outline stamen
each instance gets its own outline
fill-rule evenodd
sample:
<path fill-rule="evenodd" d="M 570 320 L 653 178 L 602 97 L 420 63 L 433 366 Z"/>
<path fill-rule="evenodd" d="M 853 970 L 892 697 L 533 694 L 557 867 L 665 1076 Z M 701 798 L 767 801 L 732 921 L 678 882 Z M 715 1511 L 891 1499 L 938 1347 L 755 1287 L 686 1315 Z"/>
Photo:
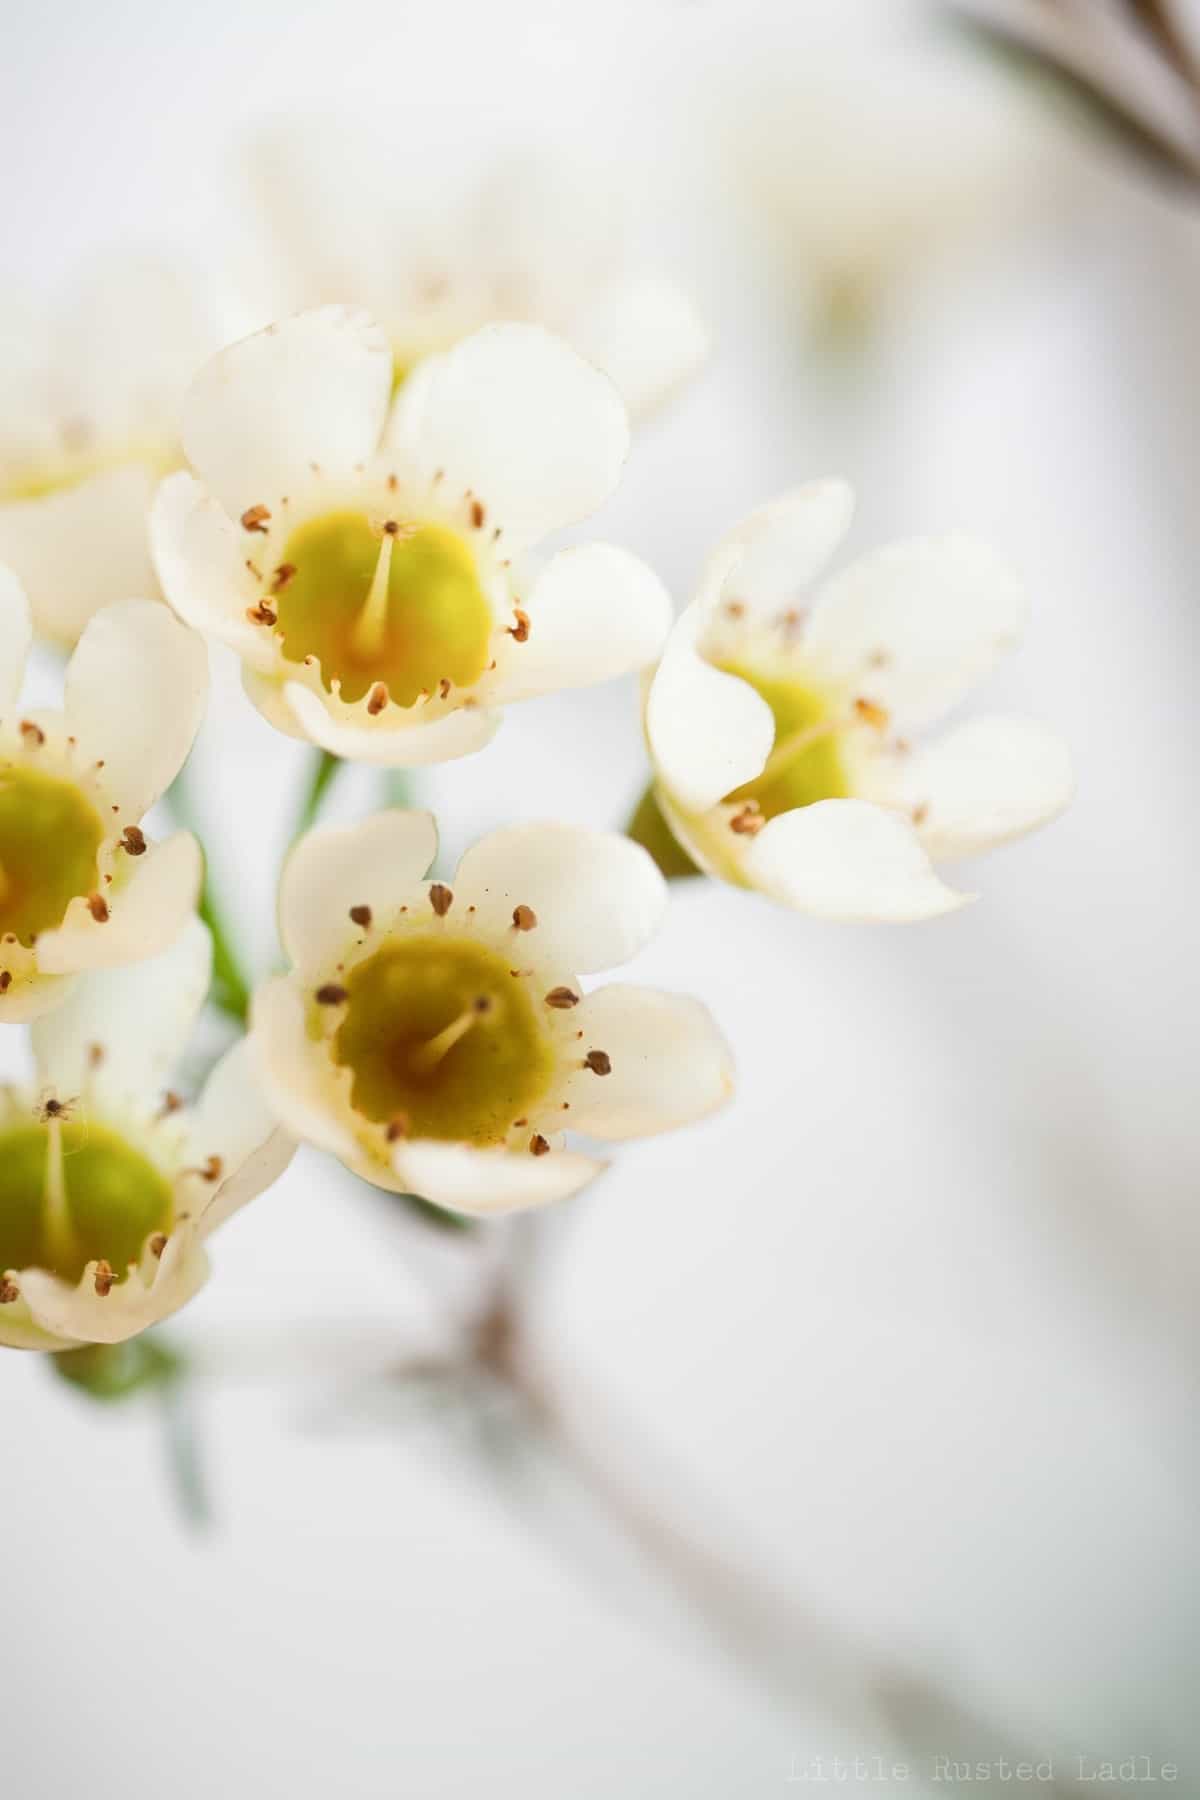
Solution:
<path fill-rule="evenodd" d="M 612 1065 L 610 1056 L 605 1051 L 593 1049 L 588 1052 L 584 1059 L 584 1066 L 597 1075 L 605 1076 L 611 1073 Z"/>
<path fill-rule="evenodd" d="M 116 1281 L 116 1276 L 111 1265 L 107 1260 L 102 1258 L 96 1264 L 94 1279 L 95 1291 L 99 1297 L 107 1297 Z"/>
<path fill-rule="evenodd" d="M 485 1017 L 494 1009 L 490 996 L 480 995 L 454 1020 L 410 1055 L 408 1064 L 414 1073 L 427 1074 L 437 1067 L 451 1050 Z"/>
<path fill-rule="evenodd" d="M 147 846 L 144 833 L 138 826 L 129 826 L 124 829 L 121 841 L 123 847 L 127 854 L 137 857 L 145 853 Z"/>
<path fill-rule="evenodd" d="M 553 1009 L 560 1010 L 570 1009 L 579 1003 L 580 996 L 568 987 L 560 986 L 549 991 L 544 997 L 545 1004 Z"/>
<path fill-rule="evenodd" d="M 241 516 L 241 523 L 244 529 L 249 532 L 266 533 L 271 515 L 270 511 L 265 505 L 257 504 L 246 509 Z"/>
<path fill-rule="evenodd" d="M 45 734 L 41 727 L 31 720 L 22 720 L 19 728 L 26 748 L 40 748 L 45 742 Z"/>
<path fill-rule="evenodd" d="M 20 1298 L 20 1291 L 16 1283 L 4 1275 L 0 1280 L 0 1305 L 12 1304 Z"/>
<path fill-rule="evenodd" d="M 148 1239 L 148 1247 L 152 1255 L 157 1259 L 161 1259 L 168 1241 L 167 1234 L 158 1231 Z"/>
<path fill-rule="evenodd" d="M 434 882 L 430 888 L 429 893 L 429 898 L 432 909 L 438 917 L 444 917 L 451 908 L 453 901 L 453 891 L 443 884 Z"/>
<path fill-rule="evenodd" d="M 349 912 L 349 917 L 355 924 L 364 929 L 370 928 L 372 920 L 372 911 L 369 905 L 360 904 L 350 907 Z"/>
<path fill-rule="evenodd" d="M 883 706 L 864 697 L 856 697 L 853 704 L 855 716 L 860 721 L 880 730 L 886 729 L 889 722 L 889 713 Z"/>
<path fill-rule="evenodd" d="M 543 1135 L 536 1133 L 530 1139 L 529 1148 L 532 1155 L 540 1157 L 550 1152 L 550 1144 Z"/>
<path fill-rule="evenodd" d="M 512 919 L 514 928 L 523 932 L 529 931 L 535 928 L 537 924 L 537 916 L 533 909 L 527 905 L 521 904 L 514 908 Z"/>
<path fill-rule="evenodd" d="M 370 661 L 379 655 L 384 647 L 387 633 L 390 569 L 396 532 L 384 529 L 373 579 L 361 612 L 351 634 L 351 645 L 354 653 L 365 661 Z"/>
<path fill-rule="evenodd" d="M 100 894 L 96 893 L 89 896 L 87 903 L 89 912 L 94 921 L 98 923 L 103 923 L 108 921 L 110 914 L 108 903 Z"/>

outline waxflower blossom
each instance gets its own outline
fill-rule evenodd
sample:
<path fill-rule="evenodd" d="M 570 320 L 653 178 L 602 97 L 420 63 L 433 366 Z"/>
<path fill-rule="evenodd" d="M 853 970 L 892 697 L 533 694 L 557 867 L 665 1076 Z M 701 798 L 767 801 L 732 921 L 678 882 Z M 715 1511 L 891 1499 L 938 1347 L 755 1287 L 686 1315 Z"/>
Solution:
<path fill-rule="evenodd" d="M 180 461 L 175 413 L 192 376 L 218 340 L 189 283 L 172 266 L 129 254 L 94 265 L 56 309 L 20 303 L 9 293 L 0 304 L 0 561 L 13 568 L 26 587 L 38 635 L 71 646 L 98 607 L 134 594 L 158 593 L 146 532 L 146 514 L 160 477 Z"/>
<path fill-rule="evenodd" d="M 701 1118 L 732 1093 L 731 1055 L 705 1007 L 688 997 L 616 983 L 585 993 L 578 977 L 627 961 L 653 933 L 667 904 L 665 883 L 645 851 L 621 836 L 558 825 L 523 825 L 493 832 L 468 851 L 449 882 L 423 880 L 436 850 L 436 824 L 426 813 L 391 810 L 348 828 L 318 828 L 300 842 L 285 867 L 280 890 L 280 927 L 293 971 L 266 984 L 255 996 L 251 1025 L 264 1087 L 290 1132 L 332 1153 L 368 1180 L 463 1214 L 491 1214 L 538 1206 L 578 1191 L 605 1165 L 563 1141 L 567 1130 L 606 1140 L 654 1134 Z"/>
<path fill-rule="evenodd" d="M 913 734 L 938 720 L 1019 640 L 1027 607 L 1019 583 L 986 547 L 964 537 L 912 540 L 869 554 L 808 592 L 849 526 L 853 496 L 844 483 L 829 481 L 806 486 L 750 514 L 713 552 L 698 596 L 677 623 L 648 691 L 646 723 L 660 807 L 680 843 L 704 870 L 820 917 L 911 921 L 951 911 L 972 897 L 943 884 L 932 864 L 982 850 L 1031 830 L 1060 812 L 1073 792 L 1069 758 L 1060 741 L 1040 724 L 1021 717 L 979 716 L 923 743 Z"/>
<path fill-rule="evenodd" d="M 59 1350 L 83 1343 L 119 1343 L 174 1312 L 195 1294 L 208 1275 L 205 1242 L 215 1227 L 280 1176 L 295 1148 L 262 1101 L 245 1038 L 217 1064 L 193 1108 L 163 1085 L 203 1003 L 210 975 L 211 945 L 207 929 L 194 918 L 166 952 L 132 970 L 88 975 L 61 1007 L 31 1028 L 36 1075 L 31 1083 L 0 1088 L 0 1344 L 18 1348 Z"/>
<path fill-rule="evenodd" d="M 262 126 L 246 146 L 245 173 L 262 225 L 255 239 L 254 269 L 274 272 L 274 313 L 347 299 L 366 307 L 386 330 L 395 354 L 398 379 L 430 351 L 443 350 L 489 322 L 517 320 L 546 326 L 613 378 L 633 418 L 646 415 L 683 384 L 708 356 L 708 334 L 690 299 L 663 275 L 638 268 L 627 244 L 629 219 L 610 182 L 598 179 L 571 159 L 513 150 L 492 160 L 486 177 L 460 183 L 423 144 L 408 157 L 346 119 L 318 122 L 307 116 Z M 420 157 L 421 180 L 411 179 L 411 157 Z"/>
<path fill-rule="evenodd" d="M 107 606 L 91 618 L 68 664 L 62 711 L 25 710 L 17 702 L 32 635 L 28 603 L 12 572 L 0 569 L 0 1023 L 31 1018 L 64 999 L 72 979 L 85 970 L 131 964 L 166 948 L 194 908 L 202 872 L 200 846 L 182 830 L 159 844 L 150 844 L 139 821 L 179 772 L 203 715 L 209 680 L 204 644 L 157 601 L 129 601 Z"/>
<path fill-rule="evenodd" d="M 629 443 L 625 410 L 610 381 L 537 326 L 492 325 L 418 367 L 392 402 L 392 355 L 385 336 L 361 310 L 328 306 L 287 320 L 224 350 L 201 372 L 184 405 L 182 439 L 198 478 L 181 472 L 162 483 L 151 518 L 152 543 L 164 590 L 181 618 L 239 652 L 249 695 L 274 725 L 342 757 L 401 766 L 446 760 L 478 750 L 495 733 L 503 703 L 542 691 L 599 681 L 653 662 L 669 629 L 670 601 L 658 578 L 626 551 L 595 542 L 560 551 L 527 581 L 517 559 L 537 538 L 592 511 L 615 486 Z"/>

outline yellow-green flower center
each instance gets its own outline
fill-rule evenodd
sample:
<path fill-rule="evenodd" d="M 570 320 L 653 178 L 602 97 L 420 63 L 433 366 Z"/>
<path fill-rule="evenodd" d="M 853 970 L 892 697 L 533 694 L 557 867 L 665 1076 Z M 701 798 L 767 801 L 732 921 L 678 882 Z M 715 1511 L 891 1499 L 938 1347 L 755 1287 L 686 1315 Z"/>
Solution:
<path fill-rule="evenodd" d="M 104 834 L 99 814 L 75 785 L 31 768 L 11 765 L 0 769 L 0 934 L 11 934 L 28 947 L 41 931 L 58 927 L 72 898 L 94 892 L 98 877 L 97 856 Z"/>
<path fill-rule="evenodd" d="M 105 1259 L 119 1278 L 139 1259 L 147 1236 L 157 1231 L 169 1233 L 173 1219 L 171 1186 L 161 1171 L 115 1132 L 93 1121 L 33 1121 L 0 1131 L 0 1272 L 38 1266 L 74 1283 L 90 1260 Z"/>
<path fill-rule="evenodd" d="M 469 940 L 423 935 L 389 944 L 354 969 L 346 984 L 346 1014 L 334 1038 L 334 1060 L 353 1072 L 352 1104 L 360 1114 L 403 1135 L 488 1145 L 501 1142 L 514 1123 L 525 1118 L 546 1092 L 555 1068 L 553 1046 L 522 980 L 513 976 L 507 959 Z"/>
<path fill-rule="evenodd" d="M 753 802 L 764 820 L 823 799 L 847 797 L 850 789 L 838 743 L 839 718 L 830 702 L 815 690 L 795 680 L 769 677 L 751 668 L 730 662 L 718 666 L 752 686 L 771 708 L 776 730 L 773 751 L 762 774 L 725 797 L 729 802 Z"/>
<path fill-rule="evenodd" d="M 488 664 L 492 618 L 469 544 L 453 530 L 437 524 L 389 521 L 380 529 L 356 511 L 341 511 L 310 520 L 291 532 L 273 580 L 271 600 L 287 661 L 319 658 L 322 681 L 328 691 L 338 682 L 343 699 L 355 703 L 381 684 L 394 704 L 407 707 L 444 686 L 467 687 L 477 681 Z"/>

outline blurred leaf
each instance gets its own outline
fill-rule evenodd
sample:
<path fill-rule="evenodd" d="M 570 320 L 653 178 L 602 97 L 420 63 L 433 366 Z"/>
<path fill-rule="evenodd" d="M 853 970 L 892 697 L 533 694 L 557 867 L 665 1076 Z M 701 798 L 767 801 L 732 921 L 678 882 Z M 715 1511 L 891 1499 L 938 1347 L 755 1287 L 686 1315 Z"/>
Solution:
<path fill-rule="evenodd" d="M 141 1392 L 173 1382 L 182 1376 L 185 1365 L 180 1354 L 148 1333 L 118 1344 L 93 1345 L 54 1354 L 50 1359 L 55 1375 L 91 1399 L 107 1403 L 121 1401 Z"/>
<path fill-rule="evenodd" d="M 324 749 L 316 749 L 312 753 L 308 780 L 303 795 L 292 834 L 293 843 L 317 822 L 327 791 L 342 767 L 341 759 Z"/>
<path fill-rule="evenodd" d="M 698 875 L 702 873 L 673 835 L 661 810 L 651 782 L 641 797 L 626 830 L 626 835 L 647 850 L 664 876 L 668 878 L 684 878 Z"/>

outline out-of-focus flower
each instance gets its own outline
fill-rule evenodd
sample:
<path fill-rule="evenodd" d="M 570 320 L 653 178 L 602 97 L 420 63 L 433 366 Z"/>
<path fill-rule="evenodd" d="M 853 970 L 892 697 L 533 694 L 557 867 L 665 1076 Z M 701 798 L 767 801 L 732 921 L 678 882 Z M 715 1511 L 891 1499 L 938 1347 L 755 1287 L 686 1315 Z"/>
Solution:
<path fill-rule="evenodd" d="M 1069 759 L 1061 741 L 1034 720 L 1004 716 L 977 717 L 920 746 L 911 737 L 951 708 L 1021 636 L 1027 606 L 1019 584 L 986 547 L 964 537 L 911 540 L 864 557 L 805 595 L 848 528 L 853 498 L 846 484 L 829 480 L 802 488 L 753 513 L 724 539 L 711 558 L 698 596 L 680 619 L 649 688 L 646 719 L 660 805 L 682 845 L 709 872 L 821 917 L 915 920 L 953 910 L 969 898 L 943 884 L 931 860 L 969 855 L 1025 833 L 1059 813 L 1073 792 Z"/>
<path fill-rule="evenodd" d="M 123 1341 L 179 1309 L 208 1276 L 205 1240 L 222 1221 L 279 1177 L 295 1149 L 260 1095 L 248 1043 L 244 1039 L 217 1064 L 195 1106 L 189 1109 L 163 1085 L 204 1001 L 212 953 L 207 929 L 193 919 L 166 952 L 132 970 L 87 976 L 61 1008 L 31 1029 L 36 1073 L 33 1085 L 0 1089 L 0 1344 L 37 1350 Z"/>
<path fill-rule="evenodd" d="M 328 306 L 288 320 L 224 350 L 199 376 L 183 407 L 184 447 L 201 480 L 181 472 L 162 483 L 151 519 L 152 544 L 164 590 L 181 618 L 239 651 L 251 699 L 277 727 L 343 757 L 396 765 L 431 763 L 472 753 L 494 735 L 503 703 L 540 692 L 595 682 L 645 666 L 659 654 L 672 613 L 659 579 L 630 554 L 606 544 L 589 544 L 560 551 L 526 587 L 515 560 L 536 539 L 593 511 L 615 486 L 629 445 L 625 410 L 611 382 L 539 326 L 493 325 L 423 363 L 392 403 L 392 356 L 385 335 L 359 310 Z"/>
<path fill-rule="evenodd" d="M 77 286 L 58 315 L 18 304 L 7 294 L 0 315 L 0 560 L 15 569 L 27 590 L 38 635 L 72 646 L 97 608 L 132 594 L 157 593 L 146 533 L 146 513 L 159 478 L 179 461 L 176 414 L 187 383 L 214 346 L 214 335 L 192 290 L 177 271 L 132 255 L 97 267 Z"/>
<path fill-rule="evenodd" d="M 258 991 L 251 1025 L 266 1090 L 288 1130 L 331 1152 L 369 1181 L 465 1214 L 493 1214 L 542 1205 L 578 1190 L 604 1167 L 593 1156 L 563 1146 L 566 1128 L 606 1140 L 654 1134 L 696 1120 L 720 1105 L 732 1091 L 731 1055 L 705 1007 L 687 997 L 615 983 L 585 995 L 578 977 L 623 963 L 651 937 L 666 907 L 666 885 L 645 851 L 620 836 L 557 825 L 526 825 L 493 832 L 467 852 L 450 884 L 422 880 L 436 852 L 435 822 L 425 813 L 388 810 L 354 827 L 317 829 L 300 842 L 285 868 L 280 895 L 280 931 L 295 968 Z"/>
<path fill-rule="evenodd" d="M 280 268 L 276 312 L 333 302 L 352 302 L 366 307 L 389 334 L 400 378 L 419 358 L 497 320 L 519 320 L 548 326 L 611 376 L 634 416 L 644 415 L 687 379 L 708 354 L 708 335 L 690 300 L 666 278 L 629 268 L 622 208 L 613 193 L 563 156 L 508 154 L 465 191 L 425 148 L 413 146 L 409 160 L 346 120 L 321 127 L 308 117 L 263 127 L 247 146 L 247 171 L 266 235 L 276 246 Z"/>
<path fill-rule="evenodd" d="M 195 904 L 202 872 L 200 847 L 187 831 L 151 846 L 138 822 L 176 776 L 190 748 L 204 711 L 209 677 L 204 643 L 157 601 L 125 601 L 100 610 L 86 628 L 67 667 L 62 711 L 22 710 L 17 702 L 32 635 L 27 599 L 12 573 L 0 568 L 0 1022 L 31 1018 L 64 1000 L 71 978 L 88 969 L 126 965 L 157 954 L 175 938 Z"/>

